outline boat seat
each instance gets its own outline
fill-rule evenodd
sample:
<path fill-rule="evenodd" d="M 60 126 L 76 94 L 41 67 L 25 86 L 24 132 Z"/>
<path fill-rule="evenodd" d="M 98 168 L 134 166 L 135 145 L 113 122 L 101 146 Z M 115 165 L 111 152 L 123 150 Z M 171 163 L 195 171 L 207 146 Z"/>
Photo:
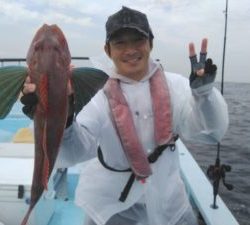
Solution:
<path fill-rule="evenodd" d="M 13 143 L 34 143 L 34 139 L 33 134 L 30 128 L 26 127 L 28 128 L 21 128 L 17 131 L 12 140 Z"/>

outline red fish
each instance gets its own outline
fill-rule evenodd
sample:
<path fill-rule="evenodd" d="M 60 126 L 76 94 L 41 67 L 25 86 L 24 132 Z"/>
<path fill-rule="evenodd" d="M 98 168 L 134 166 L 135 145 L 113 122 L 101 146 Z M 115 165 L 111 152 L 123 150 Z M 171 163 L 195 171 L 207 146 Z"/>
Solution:
<path fill-rule="evenodd" d="M 32 82 L 36 84 L 36 93 L 39 100 L 34 113 L 34 129 L 35 147 L 34 170 L 31 191 L 31 200 L 30 207 L 22 223 L 24 225 L 27 223 L 30 213 L 46 188 L 48 180 L 53 168 L 58 152 L 60 144 L 64 131 L 68 115 L 69 107 L 67 86 L 70 81 L 73 87 L 76 107 L 75 112 L 77 113 L 104 84 L 107 79 L 107 75 L 103 72 L 92 68 L 75 68 L 71 70 L 70 65 L 71 57 L 67 42 L 63 33 L 57 25 L 53 25 L 49 26 L 44 24 L 37 32 L 30 46 L 26 59 L 28 68 L 17 66 L 6 67 L 0 68 L 0 84 L 4 84 L 2 88 L 3 92 L 0 95 L 0 118 L 4 118 L 7 115 L 15 101 L 16 101 L 27 75 L 29 75 Z"/>

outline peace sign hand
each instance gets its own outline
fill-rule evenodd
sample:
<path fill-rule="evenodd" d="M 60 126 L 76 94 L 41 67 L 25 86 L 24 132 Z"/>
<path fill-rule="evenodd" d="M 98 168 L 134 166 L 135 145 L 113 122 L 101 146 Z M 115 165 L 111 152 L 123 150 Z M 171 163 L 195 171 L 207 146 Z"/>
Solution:
<path fill-rule="evenodd" d="M 210 59 L 210 58 L 206 60 L 207 52 L 207 44 L 208 40 L 207 39 L 203 39 L 201 45 L 200 58 L 198 63 L 197 58 L 197 56 L 195 52 L 195 48 L 193 43 L 189 43 L 189 55 L 191 63 L 191 73 L 189 78 L 190 82 L 191 89 L 195 89 L 199 87 L 213 82 L 215 79 L 216 74 L 217 66 L 213 64 L 212 59 Z"/>

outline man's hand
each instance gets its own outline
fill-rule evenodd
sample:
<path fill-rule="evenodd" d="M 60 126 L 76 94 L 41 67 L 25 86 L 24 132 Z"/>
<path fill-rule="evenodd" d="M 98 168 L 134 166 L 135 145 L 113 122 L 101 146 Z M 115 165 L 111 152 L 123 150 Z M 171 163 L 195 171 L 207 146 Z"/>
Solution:
<path fill-rule="evenodd" d="M 208 41 L 206 38 L 202 40 L 201 47 L 199 63 L 197 60 L 197 56 L 195 50 L 194 44 L 192 43 L 189 44 L 189 55 L 191 63 L 191 67 L 190 82 L 190 87 L 194 89 L 199 87 L 213 82 L 215 78 L 216 74 L 217 67 L 213 63 L 211 58 L 210 60 L 210 58 L 206 60 L 207 52 L 207 45 Z"/>
<path fill-rule="evenodd" d="M 28 76 L 25 81 L 22 92 L 23 92 L 23 95 L 20 100 L 23 105 L 24 105 L 22 109 L 23 113 L 29 117 L 29 118 L 33 119 L 36 106 L 38 102 L 38 98 L 35 92 L 36 90 L 36 85 L 33 83 L 31 83 L 31 80 L 29 76 Z M 70 126 L 72 124 L 74 117 L 74 100 L 73 89 L 70 80 L 69 81 L 67 86 L 67 90 L 69 99 L 68 118 L 66 124 L 66 128 Z"/>
<path fill-rule="evenodd" d="M 33 119 L 34 114 L 36 106 L 36 105 L 38 102 L 38 98 L 35 92 L 36 88 L 36 85 L 33 83 L 31 83 L 31 80 L 29 76 L 28 76 L 25 81 L 22 92 L 23 92 L 23 95 L 20 100 L 23 105 L 24 105 L 22 109 L 23 113 L 29 117 L 29 118 Z"/>
<path fill-rule="evenodd" d="M 31 80 L 29 76 L 27 76 L 27 77 L 24 84 L 23 89 L 22 91 L 25 96 L 25 94 L 34 93 L 36 89 L 36 85 L 33 83 L 31 83 Z"/>

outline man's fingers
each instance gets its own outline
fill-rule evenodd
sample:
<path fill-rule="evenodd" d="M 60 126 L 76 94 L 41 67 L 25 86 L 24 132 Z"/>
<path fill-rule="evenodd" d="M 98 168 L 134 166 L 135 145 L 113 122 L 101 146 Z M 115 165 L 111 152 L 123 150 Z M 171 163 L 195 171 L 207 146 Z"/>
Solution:
<path fill-rule="evenodd" d="M 197 57 L 195 52 L 195 48 L 193 43 L 190 43 L 189 46 L 189 56 L 191 63 L 192 71 L 194 67 L 194 66 L 197 62 Z"/>
<path fill-rule="evenodd" d="M 21 91 L 25 94 L 27 94 L 35 92 L 36 88 L 36 85 L 32 83 L 24 83 L 23 90 Z"/>
<path fill-rule="evenodd" d="M 36 86 L 33 82 L 32 84 L 31 81 L 30 76 L 27 76 L 24 83 L 23 88 L 22 90 L 23 94 L 27 94 L 35 92 L 36 88 Z"/>
<path fill-rule="evenodd" d="M 207 52 L 207 45 L 208 41 L 205 37 L 202 41 L 201 45 L 200 58 L 200 63 L 204 65 L 206 60 Z"/>
<path fill-rule="evenodd" d="M 192 57 L 196 55 L 195 50 L 194 43 L 189 43 L 189 57 Z"/>
<path fill-rule="evenodd" d="M 201 51 L 199 52 L 203 53 L 207 53 L 207 48 L 208 40 L 209 39 L 205 38 L 202 40 L 201 47 Z"/>
<path fill-rule="evenodd" d="M 25 80 L 25 83 L 31 83 L 31 81 L 30 76 L 27 76 Z"/>
<path fill-rule="evenodd" d="M 72 95 L 74 93 L 72 85 L 70 80 L 69 80 L 67 85 L 67 89 L 68 95 Z"/>
<path fill-rule="evenodd" d="M 205 64 L 205 73 L 212 74 L 216 73 L 217 67 L 215 64 L 214 65 L 212 59 L 209 58 L 209 60 L 208 58 Z"/>
<path fill-rule="evenodd" d="M 207 53 L 207 51 L 208 39 L 206 38 L 205 37 L 202 41 L 201 45 L 201 49 L 200 53 Z M 194 43 L 189 43 L 189 56 L 192 57 L 196 55 Z"/>
<path fill-rule="evenodd" d="M 34 93 L 31 93 L 23 95 L 20 99 L 21 103 L 25 105 L 29 105 L 32 106 L 37 104 L 38 102 L 38 98 L 36 94 Z"/>

